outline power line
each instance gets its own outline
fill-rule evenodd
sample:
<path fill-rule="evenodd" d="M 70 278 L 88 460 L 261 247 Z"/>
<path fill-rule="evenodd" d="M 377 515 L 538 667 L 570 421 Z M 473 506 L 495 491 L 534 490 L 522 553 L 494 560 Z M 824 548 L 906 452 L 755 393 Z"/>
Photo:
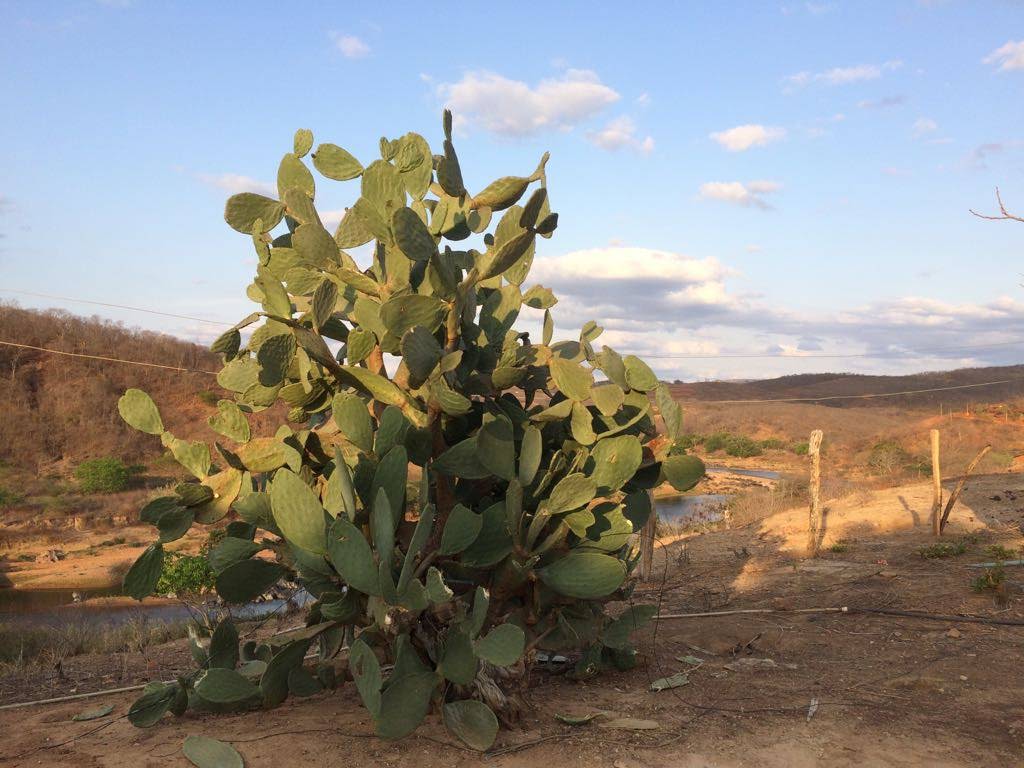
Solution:
<path fill-rule="evenodd" d="M 171 366 L 161 364 L 130 360 L 90 354 L 70 352 L 0 340 L 0 345 L 33 350 L 47 353 L 72 357 L 89 359 L 170 370 L 180 372 L 197 373 L 216 376 L 216 372 L 199 369 Z"/>
<path fill-rule="evenodd" d="M 68 297 L 44 293 L 26 291 L 17 289 L 0 288 L 4 292 L 77 303 L 134 311 L 215 325 L 219 326 L 230 327 L 233 323 L 165 312 L 150 309 L 112 303 Z"/>
<path fill-rule="evenodd" d="M 727 353 L 710 355 L 682 353 L 678 354 L 668 353 L 652 353 L 644 354 L 644 358 L 659 359 L 709 359 L 738 358 L 751 359 L 755 358 L 766 359 L 774 358 L 791 360 L 812 359 L 846 359 L 851 358 L 894 359 L 905 358 L 909 355 L 922 356 L 929 353 L 959 351 L 969 351 L 989 348 L 1020 345 L 1024 344 L 1024 339 L 1010 341 L 964 346 L 939 347 L 928 349 L 910 350 L 905 354 L 895 352 L 887 354 L 857 353 L 831 353 L 799 355 L 794 354 L 750 353 Z"/>
<path fill-rule="evenodd" d="M 689 398 L 690 402 L 702 404 L 744 404 L 767 403 L 806 402 L 847 399 L 866 399 L 975 388 L 1022 381 L 1024 377 L 1017 377 L 1008 379 L 986 382 L 883 393 L 852 395 L 836 395 L 812 397 L 779 398 L 773 399 L 719 400 L 704 400 Z M 140 366 L 151 367 L 180 372 L 197 373 L 216 376 L 217 372 L 200 369 L 194 369 L 81 353 L 70 352 L 0 340 L 0 345 L 33 350 L 53 354 Z"/>
<path fill-rule="evenodd" d="M 1017 377 L 1009 379 L 978 383 L 893 392 L 855 395 L 837 395 L 813 397 L 798 397 L 792 398 L 733 400 L 703 400 L 691 398 L 691 402 L 703 404 L 742 404 L 765 403 L 814 402 L 826 400 L 855 399 L 865 399 L 896 396 L 956 390 L 981 387 L 1023 381 L 1024 377 Z"/>
<path fill-rule="evenodd" d="M 793 360 L 816 359 L 850 359 L 855 358 L 885 360 L 920 357 L 935 353 L 965 351 L 1024 345 L 1024 338 L 1017 340 L 960 346 L 936 347 L 919 350 L 909 350 L 903 354 L 897 352 L 886 354 L 860 353 L 829 353 L 796 355 L 772 353 L 730 353 L 708 354 L 684 353 L 649 353 L 642 356 L 649 359 L 685 359 L 704 360 L 727 359 L 774 359 Z M 119 304 L 16 289 L 0 288 L 4 292 L 77 303 L 141 312 L 149 314 L 187 320 L 225 327 L 231 327 L 232 323 Z"/>

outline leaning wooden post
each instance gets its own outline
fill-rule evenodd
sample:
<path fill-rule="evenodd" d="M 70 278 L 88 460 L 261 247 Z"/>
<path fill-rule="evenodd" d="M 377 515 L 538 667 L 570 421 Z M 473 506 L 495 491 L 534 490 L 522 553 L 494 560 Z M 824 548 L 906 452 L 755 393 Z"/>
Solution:
<path fill-rule="evenodd" d="M 934 536 L 941 536 L 942 493 L 940 459 L 940 438 L 938 429 L 930 429 L 931 456 L 933 487 L 932 527 Z"/>
<path fill-rule="evenodd" d="M 823 435 L 822 430 L 815 430 L 811 433 L 808 445 L 808 455 L 810 459 L 810 502 L 807 553 L 808 557 L 816 557 L 818 553 L 819 541 L 819 532 L 821 524 L 820 478 L 821 474 L 820 463 L 820 451 Z"/>
<path fill-rule="evenodd" d="M 940 519 L 940 534 L 945 528 L 949 517 L 966 484 L 968 479 L 982 459 L 991 450 L 991 445 L 985 445 L 968 466 L 965 472 L 961 477 L 950 496 Z"/>
<path fill-rule="evenodd" d="M 654 491 L 649 489 L 648 493 L 651 511 L 647 521 L 641 533 L 641 581 L 646 582 L 651 582 L 653 574 L 654 543 L 657 525 L 657 516 Z"/>

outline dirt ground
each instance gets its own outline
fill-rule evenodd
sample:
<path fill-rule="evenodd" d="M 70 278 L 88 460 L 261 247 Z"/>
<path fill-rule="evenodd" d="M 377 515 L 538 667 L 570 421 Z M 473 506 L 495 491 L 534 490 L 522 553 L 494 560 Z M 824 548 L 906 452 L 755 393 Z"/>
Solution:
<path fill-rule="evenodd" d="M 1024 627 L 854 613 L 822 613 L 787 612 L 663 620 L 639 639 L 643 662 L 631 672 L 610 672 L 588 682 L 573 682 L 557 672 L 536 670 L 529 698 L 532 708 L 517 730 L 503 730 L 491 754 L 480 756 L 455 744 L 434 715 L 409 738 L 394 744 L 378 740 L 351 684 L 309 699 L 291 699 L 279 709 L 236 716 L 187 715 L 141 731 L 122 718 L 135 693 L 85 701 L 0 711 L 0 766 L 186 766 L 180 745 L 188 734 L 203 734 L 232 742 L 250 766 L 306 767 L 323 765 L 520 766 L 682 766 L 696 768 L 839 766 L 1010 766 L 1024 764 Z M 997 474 L 974 479 L 953 514 L 945 539 L 967 545 L 960 557 L 923 559 L 917 551 L 930 543 L 930 485 L 922 483 L 852 496 L 828 508 L 821 557 L 805 560 L 806 514 L 800 509 L 734 528 L 660 542 L 654 582 L 638 587 L 634 601 L 659 603 L 663 614 L 758 608 L 886 608 L 1024 621 L 1018 568 L 1006 567 L 1007 579 L 999 593 L 973 591 L 969 582 L 982 572 L 967 565 L 992 559 L 988 546 L 1021 547 L 1024 518 L 1024 474 Z M 125 659 L 75 657 L 63 664 L 64 682 L 52 670 L 0 681 L 2 703 L 161 679 L 191 663 L 182 644 L 171 644 Z M 70 717 L 101 702 L 115 705 L 109 722 L 72 723 Z M 652 693 L 651 681 L 689 669 L 688 685 Z M 563 725 L 554 715 L 603 713 L 585 726 Z M 647 731 L 609 727 L 623 718 L 646 721 Z"/>

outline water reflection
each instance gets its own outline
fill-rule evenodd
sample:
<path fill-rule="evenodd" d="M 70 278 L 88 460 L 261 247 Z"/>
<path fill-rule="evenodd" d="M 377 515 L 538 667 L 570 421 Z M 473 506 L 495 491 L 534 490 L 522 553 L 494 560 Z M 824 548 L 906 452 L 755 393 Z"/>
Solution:
<path fill-rule="evenodd" d="M 0 589 L 0 623 L 36 626 L 61 626 L 69 624 L 98 624 L 117 625 L 142 618 L 164 622 L 181 622 L 193 617 L 196 610 L 180 601 L 145 601 L 141 603 L 112 598 L 121 594 L 121 589 L 119 585 L 95 590 L 37 589 Z M 292 607 L 301 607 L 312 599 L 308 593 L 301 590 L 289 599 L 277 599 L 231 607 L 231 615 L 240 620 L 256 620 L 275 613 L 284 613 Z M 212 604 L 205 608 L 212 618 L 226 612 L 226 607 Z M 75 594 L 80 596 L 82 602 L 75 602 Z"/>

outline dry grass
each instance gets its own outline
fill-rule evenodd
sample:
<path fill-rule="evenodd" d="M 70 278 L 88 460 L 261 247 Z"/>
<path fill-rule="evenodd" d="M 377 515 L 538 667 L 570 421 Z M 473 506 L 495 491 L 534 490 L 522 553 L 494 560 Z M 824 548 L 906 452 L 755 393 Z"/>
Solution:
<path fill-rule="evenodd" d="M 32 664 L 54 666 L 73 656 L 92 653 L 107 654 L 129 652 L 141 652 L 147 648 L 187 636 L 187 622 L 150 622 L 140 615 L 117 625 L 110 625 L 82 622 L 72 622 L 56 627 L 0 623 L 0 667 L 23 668 Z"/>

